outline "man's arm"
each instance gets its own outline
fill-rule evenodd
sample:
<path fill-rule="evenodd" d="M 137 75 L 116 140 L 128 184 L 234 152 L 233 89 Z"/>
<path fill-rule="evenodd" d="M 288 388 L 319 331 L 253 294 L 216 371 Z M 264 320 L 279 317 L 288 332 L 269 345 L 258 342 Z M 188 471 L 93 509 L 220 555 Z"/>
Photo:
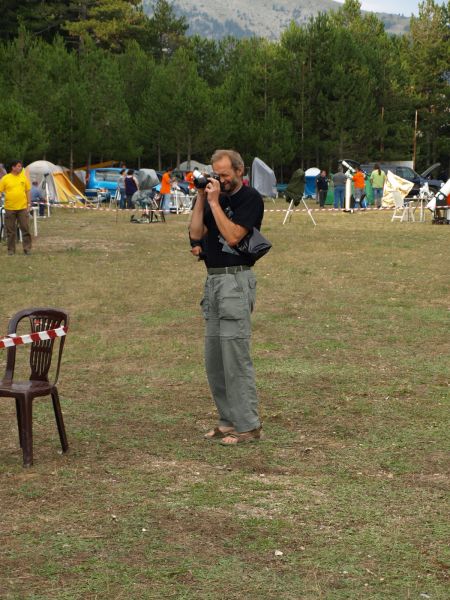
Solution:
<path fill-rule="evenodd" d="M 192 212 L 191 219 L 189 227 L 189 234 L 191 239 L 196 240 L 201 240 L 206 234 L 207 230 L 203 222 L 206 195 L 204 190 L 198 190 L 197 194 L 197 198 Z"/>
<path fill-rule="evenodd" d="M 26 192 L 28 204 L 28 210 L 31 210 L 32 206 L 32 199 L 31 190 L 27 190 Z"/>
<path fill-rule="evenodd" d="M 207 200 L 211 208 L 215 221 L 220 232 L 228 245 L 232 247 L 237 245 L 247 234 L 249 230 L 242 226 L 235 223 L 228 218 L 221 207 L 219 202 L 220 190 L 220 182 L 214 179 L 210 179 L 206 188 L 207 196 Z"/>

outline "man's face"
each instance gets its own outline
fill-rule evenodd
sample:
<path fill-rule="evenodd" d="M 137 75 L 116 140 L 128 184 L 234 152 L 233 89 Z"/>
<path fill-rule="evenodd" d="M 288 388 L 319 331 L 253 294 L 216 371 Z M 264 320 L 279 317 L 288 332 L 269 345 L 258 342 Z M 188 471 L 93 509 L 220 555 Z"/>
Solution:
<path fill-rule="evenodd" d="M 21 173 L 23 167 L 22 163 L 17 163 L 16 165 L 11 168 L 11 172 L 15 175 L 17 175 Z"/>
<path fill-rule="evenodd" d="M 226 193 L 230 194 L 237 190 L 242 184 L 242 169 L 235 170 L 232 166 L 230 158 L 225 156 L 212 165 L 214 172 L 220 177 L 221 190 Z"/>

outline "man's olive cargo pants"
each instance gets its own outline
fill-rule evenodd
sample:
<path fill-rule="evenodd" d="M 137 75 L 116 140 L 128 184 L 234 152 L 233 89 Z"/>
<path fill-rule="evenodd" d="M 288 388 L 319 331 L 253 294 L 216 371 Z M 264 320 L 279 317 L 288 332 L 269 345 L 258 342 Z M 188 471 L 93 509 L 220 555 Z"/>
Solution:
<path fill-rule="evenodd" d="M 226 427 L 234 426 L 237 432 L 250 431 L 260 426 L 254 370 L 250 355 L 251 315 L 256 300 L 256 279 L 254 273 L 249 269 L 233 273 L 209 274 L 205 283 L 204 296 L 201 303 L 206 324 L 205 343 L 205 364 L 209 384 L 219 415 L 219 425 Z"/>

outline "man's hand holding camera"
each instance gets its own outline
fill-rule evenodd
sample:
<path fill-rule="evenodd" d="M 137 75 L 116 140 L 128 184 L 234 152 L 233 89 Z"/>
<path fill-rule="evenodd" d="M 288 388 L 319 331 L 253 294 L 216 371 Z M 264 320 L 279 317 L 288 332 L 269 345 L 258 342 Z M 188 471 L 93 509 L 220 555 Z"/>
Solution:
<path fill-rule="evenodd" d="M 220 204 L 220 196 L 221 192 L 232 193 L 238 190 L 242 185 L 242 173 L 228 168 L 221 176 L 215 173 L 210 175 L 201 173 L 198 169 L 193 170 L 194 184 L 197 189 L 197 201 L 193 213 L 193 217 L 191 223 L 191 231 L 196 233 L 200 231 L 200 214 L 203 213 L 206 198 L 210 207 L 219 230 L 228 245 L 233 246 L 237 244 L 248 233 L 247 229 L 234 223 L 227 216 L 224 212 Z M 207 232 L 203 227 L 203 220 L 202 222 L 203 235 Z"/>
<path fill-rule="evenodd" d="M 216 178 L 208 178 L 208 183 L 205 189 L 207 200 L 212 209 L 214 205 L 219 205 L 219 199 L 221 191 L 221 186 L 220 181 Z"/>

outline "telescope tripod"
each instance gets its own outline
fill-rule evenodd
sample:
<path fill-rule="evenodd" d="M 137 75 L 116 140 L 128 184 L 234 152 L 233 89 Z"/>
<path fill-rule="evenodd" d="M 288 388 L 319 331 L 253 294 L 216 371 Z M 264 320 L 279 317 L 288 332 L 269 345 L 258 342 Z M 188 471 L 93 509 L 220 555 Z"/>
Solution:
<path fill-rule="evenodd" d="M 290 222 L 292 215 L 292 214 L 295 210 L 295 200 L 291 199 L 289 206 L 284 219 L 283 221 L 283 225 L 288 221 Z M 312 209 L 308 207 L 308 206 L 305 201 L 304 197 L 302 197 L 301 200 L 308 214 L 314 225 L 315 227 L 317 224 L 312 215 Z"/>

